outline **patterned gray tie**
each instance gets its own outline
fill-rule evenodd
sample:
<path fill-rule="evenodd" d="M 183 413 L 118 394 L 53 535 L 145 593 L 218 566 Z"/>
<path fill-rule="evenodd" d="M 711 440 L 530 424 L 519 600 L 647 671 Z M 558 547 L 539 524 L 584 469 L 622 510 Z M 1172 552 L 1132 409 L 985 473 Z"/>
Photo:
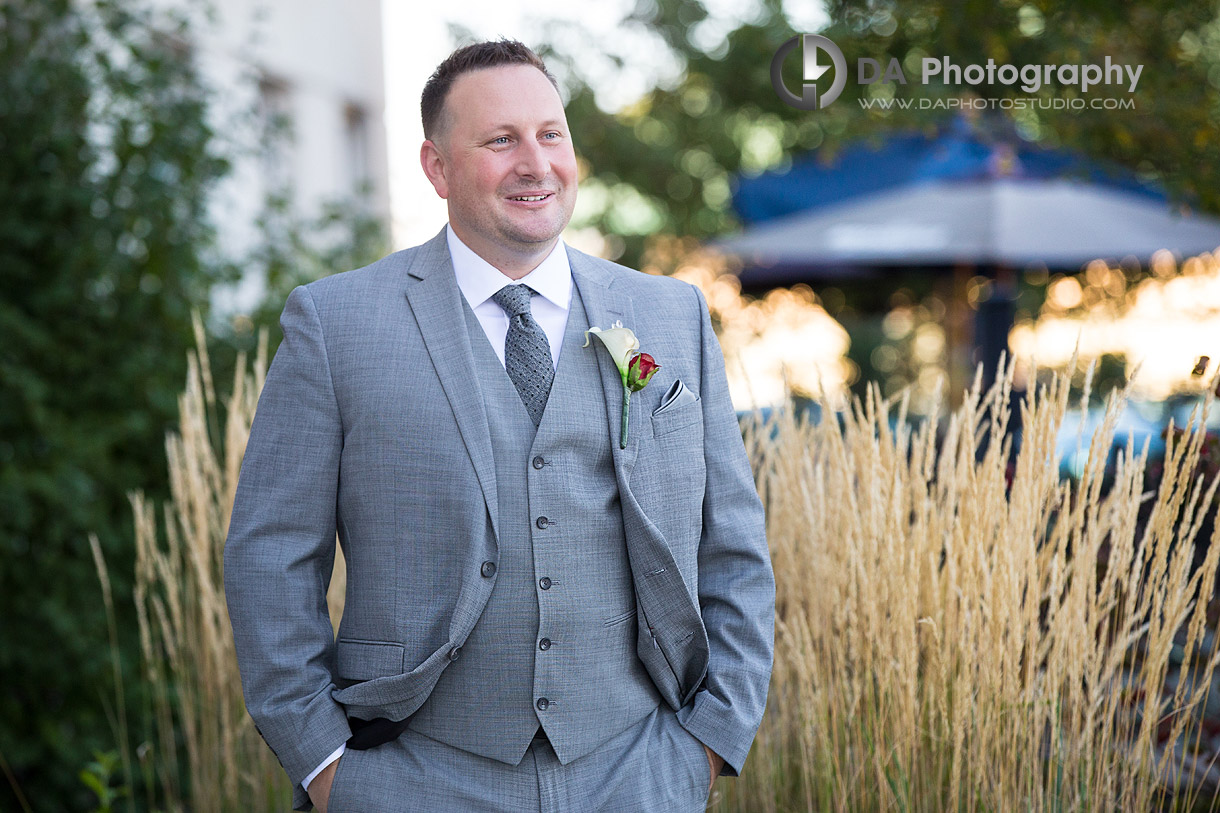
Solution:
<path fill-rule="evenodd" d="M 547 335 L 532 315 L 529 302 L 534 291 L 525 284 L 507 285 L 491 297 L 509 315 L 509 327 L 505 342 L 505 367 L 536 427 L 540 422 L 554 377 L 554 367 Z"/>

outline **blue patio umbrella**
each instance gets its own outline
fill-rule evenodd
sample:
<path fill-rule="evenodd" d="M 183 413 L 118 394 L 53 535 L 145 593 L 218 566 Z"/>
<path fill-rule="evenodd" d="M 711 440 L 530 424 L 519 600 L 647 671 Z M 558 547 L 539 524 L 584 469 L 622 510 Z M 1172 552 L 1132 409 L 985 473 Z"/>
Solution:
<path fill-rule="evenodd" d="M 1043 149 L 1022 141 L 1010 130 L 994 130 L 994 122 L 958 116 L 936 135 L 900 134 L 846 148 L 829 164 L 807 156 L 786 171 L 739 179 L 732 201 L 747 228 L 712 245 L 743 260 L 742 283 L 748 287 L 781 285 L 810 280 L 876 274 L 878 269 L 898 267 L 1006 266 L 1020 268 L 1033 264 L 1072 271 L 1092 259 L 1148 258 L 1162 247 L 1185 257 L 1220 247 L 1220 219 L 1186 213 L 1170 204 L 1162 192 L 1139 181 L 1132 173 L 1109 167 L 1071 151 Z"/>
<path fill-rule="evenodd" d="M 920 133 L 894 133 L 880 139 L 847 146 L 828 162 L 813 152 L 796 160 L 788 170 L 739 177 L 734 184 L 733 206 L 746 228 L 798 212 L 805 212 L 873 193 L 929 182 L 967 182 L 999 177 L 1031 179 L 1075 179 L 1160 201 L 1165 199 L 1162 192 L 1139 181 L 1129 172 L 1094 161 L 1075 151 L 1044 149 L 1020 139 L 1010 128 L 996 126 L 993 121 L 957 116 L 932 135 Z"/>
<path fill-rule="evenodd" d="M 1144 262 L 1162 248 L 1184 257 L 1220 247 L 1220 219 L 1182 212 L 1159 191 L 1125 173 L 1069 151 L 1038 149 L 988 120 L 957 117 L 935 136 L 896 134 L 878 142 L 848 147 L 828 165 L 806 157 L 786 171 L 739 179 L 733 204 L 747 225 L 742 233 L 717 240 L 712 246 L 743 260 L 739 277 L 746 290 L 841 278 L 878 276 L 898 267 L 916 268 L 931 274 L 976 273 L 1006 276 L 998 269 L 1022 269 L 1031 265 L 1075 271 L 1094 258 L 1117 260 L 1132 256 Z M 995 287 L 991 299 L 978 305 L 976 336 L 986 379 L 990 380 L 1013 318 L 1013 285 L 1009 282 Z"/>
<path fill-rule="evenodd" d="M 788 214 L 753 226 L 743 234 L 723 240 L 718 246 L 746 260 L 743 284 L 765 275 L 781 279 L 788 275 L 851 276 L 864 269 L 892 266 L 952 267 L 957 265 L 1025 267 L 1032 264 L 1073 270 L 1094 259 L 1119 260 L 1129 255 L 1145 260 L 1162 248 L 1185 257 L 1220 247 L 1220 219 L 1180 213 L 1166 203 L 1143 194 L 1081 180 L 1059 178 L 991 177 L 971 180 L 927 180 L 851 197 L 840 203 Z"/>

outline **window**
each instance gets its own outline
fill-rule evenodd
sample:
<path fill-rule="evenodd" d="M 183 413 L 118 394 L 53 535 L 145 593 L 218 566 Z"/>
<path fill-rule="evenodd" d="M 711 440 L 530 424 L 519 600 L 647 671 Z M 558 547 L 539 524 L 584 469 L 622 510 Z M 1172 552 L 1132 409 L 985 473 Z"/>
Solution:
<path fill-rule="evenodd" d="M 345 104 L 345 143 L 350 183 L 352 191 L 357 194 L 363 191 L 363 187 L 370 181 L 371 172 L 369 162 L 368 126 L 367 115 L 363 107 L 355 103 Z"/>
<path fill-rule="evenodd" d="M 264 179 L 270 192 L 277 194 L 284 192 L 290 185 L 289 151 L 292 141 L 291 88 L 287 81 L 265 74 L 258 82 L 259 101 L 258 106 L 260 133 L 260 150 Z"/>

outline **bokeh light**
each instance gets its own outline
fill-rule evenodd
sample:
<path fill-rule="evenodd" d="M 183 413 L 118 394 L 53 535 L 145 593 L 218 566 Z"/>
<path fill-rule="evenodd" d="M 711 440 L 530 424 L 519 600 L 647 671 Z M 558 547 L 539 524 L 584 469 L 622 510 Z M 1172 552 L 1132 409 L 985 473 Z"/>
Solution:
<path fill-rule="evenodd" d="M 1149 264 L 1150 275 L 1095 260 L 1080 274 L 1049 277 L 1046 301 L 1038 317 L 1017 324 L 1010 335 L 1010 347 L 1016 358 L 1045 367 L 1061 367 L 1069 363 L 1078 346 L 1078 363 L 1084 365 L 1107 354 L 1124 358 L 1128 376 L 1136 372 L 1132 391 L 1139 397 L 1151 400 L 1198 392 L 1216 371 L 1214 361 L 1204 376 L 1191 376 L 1199 356 L 1220 357 L 1220 261 L 1215 254 L 1205 254 L 1177 263 L 1171 253 L 1158 251 Z"/>
<path fill-rule="evenodd" d="M 672 275 L 699 287 L 719 328 L 719 338 L 725 357 L 730 394 L 737 409 L 744 410 L 782 404 L 791 395 L 825 399 L 831 404 L 842 405 L 859 370 L 845 357 L 850 343 L 846 329 L 827 312 L 812 289 L 806 285 L 775 289 L 758 299 L 742 296 L 738 279 L 728 269 L 723 258 L 709 253 L 691 250 L 678 243 L 655 247 L 643 269 L 658 274 L 664 266 L 672 269 Z"/>

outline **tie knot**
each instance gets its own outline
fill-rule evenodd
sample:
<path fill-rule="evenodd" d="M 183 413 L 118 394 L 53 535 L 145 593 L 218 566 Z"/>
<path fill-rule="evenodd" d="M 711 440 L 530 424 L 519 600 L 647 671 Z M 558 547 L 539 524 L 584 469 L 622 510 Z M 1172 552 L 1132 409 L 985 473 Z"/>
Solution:
<path fill-rule="evenodd" d="M 496 303 L 506 311 L 510 318 L 531 312 L 530 302 L 533 291 L 529 286 L 522 284 L 512 284 L 504 287 L 491 297 Z"/>

